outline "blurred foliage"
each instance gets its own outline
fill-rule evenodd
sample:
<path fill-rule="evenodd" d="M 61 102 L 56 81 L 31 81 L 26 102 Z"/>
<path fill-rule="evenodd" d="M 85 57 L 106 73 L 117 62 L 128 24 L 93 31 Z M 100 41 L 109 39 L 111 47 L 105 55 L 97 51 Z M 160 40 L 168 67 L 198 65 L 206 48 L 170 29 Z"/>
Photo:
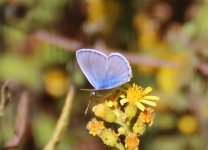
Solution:
<path fill-rule="evenodd" d="M 0 61 L 0 75 L 3 80 L 7 80 L 9 79 L 14 80 L 21 83 L 34 87 L 36 87 L 40 86 L 41 82 L 40 81 L 40 72 L 33 69 L 32 65 L 28 61 L 28 60 L 22 58 L 22 57 L 15 54 L 7 54 L 3 56 Z"/>
<path fill-rule="evenodd" d="M 90 97 L 87 92 L 81 91 L 78 89 L 89 88 L 89 84 L 77 65 L 74 53 L 73 43 L 68 43 L 71 48 L 67 49 L 63 41 L 58 44 L 50 39 L 43 39 L 40 34 L 39 38 L 35 35 L 43 30 L 58 37 L 75 40 L 88 47 L 94 47 L 99 40 L 110 50 L 118 50 L 140 56 L 146 56 L 159 60 L 176 64 L 175 66 L 139 64 L 131 65 L 134 73 L 132 81 L 143 86 L 150 85 L 155 88 L 154 94 L 159 96 L 161 99 L 156 108 L 157 113 L 153 127 L 142 139 L 140 149 L 145 150 L 155 150 L 159 149 L 178 150 L 202 150 L 207 149 L 208 127 L 208 91 L 207 87 L 208 67 L 208 53 L 207 49 L 208 29 L 208 2 L 204 0 L 134 0 L 128 1 L 112 0 L 2 0 L 0 2 L 0 83 L 10 79 L 9 89 L 12 94 L 11 99 L 4 111 L 4 115 L 0 119 L 0 149 L 9 139 L 13 133 L 15 121 L 16 109 L 22 91 L 27 90 L 31 93 L 29 125 L 27 134 L 18 149 L 42 149 L 50 136 L 54 127 L 70 84 L 74 84 L 78 90 L 74 100 L 70 122 L 63 138 L 58 148 L 63 150 L 67 149 L 84 150 L 89 149 L 94 150 L 103 149 L 107 149 L 102 143 L 94 138 L 90 138 L 86 131 L 85 126 L 92 114 L 88 112 L 87 117 L 83 116 Z"/>
<path fill-rule="evenodd" d="M 48 141 L 55 126 L 56 121 L 54 117 L 49 115 L 41 114 L 39 114 L 38 117 L 36 117 L 33 121 L 34 126 L 33 131 L 34 129 L 33 133 L 35 137 L 40 137 L 35 139 L 35 142 L 38 148 L 41 149 Z M 44 127 L 42 123 L 44 122 Z"/>

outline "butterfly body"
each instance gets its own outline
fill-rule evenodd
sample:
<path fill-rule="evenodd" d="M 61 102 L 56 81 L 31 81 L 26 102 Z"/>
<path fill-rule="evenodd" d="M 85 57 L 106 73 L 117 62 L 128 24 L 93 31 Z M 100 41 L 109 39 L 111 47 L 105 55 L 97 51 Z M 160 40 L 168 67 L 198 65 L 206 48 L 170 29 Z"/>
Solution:
<path fill-rule="evenodd" d="M 93 90 L 106 90 L 110 89 L 115 88 L 127 82 L 129 82 L 132 76 L 132 71 L 130 65 L 128 61 L 122 54 L 118 53 L 112 53 L 108 56 L 103 53 L 93 49 L 81 49 L 76 52 L 76 54 L 77 60 L 80 67 L 83 72 L 89 81 L 95 89 Z"/>

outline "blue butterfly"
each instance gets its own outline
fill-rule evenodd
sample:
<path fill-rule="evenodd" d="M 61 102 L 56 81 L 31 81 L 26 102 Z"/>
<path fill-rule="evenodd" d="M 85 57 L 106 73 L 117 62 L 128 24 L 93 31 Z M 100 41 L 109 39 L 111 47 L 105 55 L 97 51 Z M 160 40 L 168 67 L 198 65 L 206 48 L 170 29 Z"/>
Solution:
<path fill-rule="evenodd" d="M 81 49 L 76 52 L 76 57 L 79 65 L 82 71 L 85 75 L 88 80 L 95 89 L 93 90 L 106 90 L 115 88 L 127 82 L 129 82 L 132 76 L 132 72 L 131 67 L 128 61 L 122 54 L 118 53 L 112 53 L 108 56 L 105 54 L 96 50 L 92 49 Z"/>

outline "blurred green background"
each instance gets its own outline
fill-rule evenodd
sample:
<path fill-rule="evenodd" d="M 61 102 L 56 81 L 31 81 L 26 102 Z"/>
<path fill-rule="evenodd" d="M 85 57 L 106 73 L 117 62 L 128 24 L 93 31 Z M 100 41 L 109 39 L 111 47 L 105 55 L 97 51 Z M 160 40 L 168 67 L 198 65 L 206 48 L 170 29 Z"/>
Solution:
<path fill-rule="evenodd" d="M 88 92 L 80 91 L 81 88 L 92 88 L 81 71 L 76 61 L 75 51 L 80 48 L 94 48 L 100 50 L 118 51 L 125 54 L 132 65 L 133 73 L 132 81 L 142 86 L 153 86 L 155 95 L 161 96 L 156 108 L 157 113 L 153 127 L 149 128 L 141 139 L 140 150 L 208 150 L 208 144 L 208 55 L 208 0 L 202 0 L 0 0 L 0 82 L 2 86 L 8 80 L 10 100 L 3 110 L 3 116 L 0 116 L 0 149 L 6 145 L 14 133 L 17 123 L 18 106 L 22 92 L 26 91 L 29 93 L 28 118 L 24 127 L 25 131 L 16 149 L 25 150 L 35 150 L 42 149 L 51 135 L 61 111 L 67 93 L 70 85 L 75 85 L 76 91 L 69 123 L 60 143 L 57 149 L 64 150 L 104 150 L 108 149 L 98 138 L 90 135 L 85 127 L 87 123 L 93 115 L 91 109 L 85 117 L 85 110 L 90 97 Z"/>

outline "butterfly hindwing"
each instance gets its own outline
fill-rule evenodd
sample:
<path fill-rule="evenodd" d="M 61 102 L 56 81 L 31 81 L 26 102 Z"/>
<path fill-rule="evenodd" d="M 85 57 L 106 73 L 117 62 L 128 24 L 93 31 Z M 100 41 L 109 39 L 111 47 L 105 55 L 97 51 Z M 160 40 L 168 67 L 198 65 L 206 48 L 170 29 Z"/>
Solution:
<path fill-rule="evenodd" d="M 124 56 L 118 53 L 113 53 L 109 55 L 108 60 L 108 67 L 106 75 L 107 77 L 108 84 L 108 88 L 113 88 L 123 84 L 130 81 L 130 80 L 132 76 L 132 71 L 130 65 L 127 60 Z"/>

